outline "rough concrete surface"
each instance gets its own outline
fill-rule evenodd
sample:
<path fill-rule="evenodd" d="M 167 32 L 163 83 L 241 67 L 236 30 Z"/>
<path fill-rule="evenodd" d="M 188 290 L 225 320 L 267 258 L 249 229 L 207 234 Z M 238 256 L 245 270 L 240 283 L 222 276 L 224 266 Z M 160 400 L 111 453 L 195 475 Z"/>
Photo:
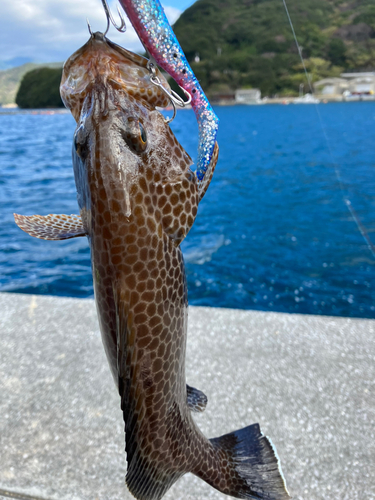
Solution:
<path fill-rule="evenodd" d="M 209 399 L 206 411 L 195 419 L 205 434 L 212 438 L 258 421 L 277 448 L 290 492 L 295 500 L 375 500 L 375 321 L 367 320 L 192 307 L 189 314 L 187 369 L 188 383 L 204 391 Z M 122 416 L 117 393 L 108 368 L 101 342 L 93 301 L 14 294 L 0 294 L 0 499 L 37 500 L 124 500 L 132 498 L 124 483 L 126 465 Z M 228 498 L 189 473 L 176 483 L 164 498 L 168 500 L 216 500 Z"/>

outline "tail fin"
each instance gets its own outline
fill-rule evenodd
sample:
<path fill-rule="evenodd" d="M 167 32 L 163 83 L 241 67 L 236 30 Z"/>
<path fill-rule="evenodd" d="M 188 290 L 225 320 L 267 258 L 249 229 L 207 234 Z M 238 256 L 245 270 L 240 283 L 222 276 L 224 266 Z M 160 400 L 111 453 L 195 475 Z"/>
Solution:
<path fill-rule="evenodd" d="M 222 492 L 237 498 L 248 499 L 286 500 L 290 498 L 284 480 L 275 449 L 269 439 L 261 433 L 258 423 L 239 430 L 210 440 L 219 463 L 215 464 L 219 470 L 205 467 L 201 467 L 200 471 L 195 471 L 197 475 Z"/>

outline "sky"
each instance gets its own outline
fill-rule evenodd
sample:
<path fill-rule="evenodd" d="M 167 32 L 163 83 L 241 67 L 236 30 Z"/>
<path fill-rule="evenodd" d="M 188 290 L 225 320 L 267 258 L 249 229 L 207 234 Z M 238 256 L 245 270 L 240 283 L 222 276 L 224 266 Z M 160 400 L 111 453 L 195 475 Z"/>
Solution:
<path fill-rule="evenodd" d="M 88 18 L 93 31 L 104 31 L 106 27 L 106 17 L 100 0 L 0 0 L 0 68 L 21 64 L 28 61 L 33 62 L 56 62 L 65 60 L 88 40 L 89 35 L 86 20 Z M 112 26 L 107 36 L 115 42 L 132 51 L 141 51 L 142 47 L 129 21 L 125 18 L 127 22 L 127 33 L 119 33 Z M 182 11 L 194 3 L 194 0 L 162 0 L 162 4 L 171 25 L 177 20 Z M 118 1 L 108 1 L 114 17 L 118 20 L 117 9 Z"/>

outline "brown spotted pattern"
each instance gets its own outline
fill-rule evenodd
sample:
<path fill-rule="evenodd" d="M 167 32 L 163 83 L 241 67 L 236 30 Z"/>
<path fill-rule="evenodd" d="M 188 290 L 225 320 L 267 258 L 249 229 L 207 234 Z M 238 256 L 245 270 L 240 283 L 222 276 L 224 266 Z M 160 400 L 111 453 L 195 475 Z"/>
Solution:
<path fill-rule="evenodd" d="M 190 161 L 157 111 L 151 112 L 149 117 L 143 116 L 142 123 L 150 141 L 155 128 L 164 130 L 154 137 L 155 145 L 149 144 L 143 153 L 141 145 L 131 145 L 126 133 L 120 133 L 129 151 L 127 166 L 136 159 L 136 167 L 123 170 L 117 169 L 108 159 L 116 156 L 112 145 L 118 141 L 104 139 L 109 130 L 118 130 L 118 104 L 123 105 L 123 100 L 107 91 L 106 99 L 119 99 L 112 114 L 102 124 L 102 115 L 99 108 L 84 122 L 87 128 L 92 128 L 99 139 L 97 148 L 92 147 L 89 161 L 76 158 L 76 179 L 84 176 L 80 169 L 89 162 L 90 168 L 86 168 L 90 206 L 86 207 L 91 219 L 86 223 L 91 242 L 94 283 L 98 314 L 105 347 L 112 371 L 120 392 L 125 423 L 128 466 L 127 483 L 131 492 L 138 498 L 159 498 L 177 478 L 194 467 L 201 437 L 192 421 L 186 402 L 185 351 L 187 316 L 187 293 L 183 259 L 179 245 L 193 224 L 197 212 L 198 194 L 196 179 L 189 168 Z M 120 110 L 121 119 L 128 125 L 128 117 L 142 116 L 142 109 L 134 99 L 126 96 L 127 107 Z M 162 164 L 158 156 L 165 150 L 167 159 Z M 131 119 L 131 126 L 125 129 L 131 134 L 134 127 Z M 197 433 L 198 440 L 191 438 Z M 79 149 L 87 150 L 82 144 Z"/>
<path fill-rule="evenodd" d="M 125 425 L 128 470 L 126 480 L 130 490 L 137 499 L 158 500 L 183 473 L 193 472 L 221 491 L 242 498 L 286 499 L 283 494 L 269 495 L 256 486 L 256 481 L 244 478 L 238 465 L 245 462 L 248 453 L 240 450 L 241 439 L 234 436 L 208 440 L 195 425 L 188 406 L 185 376 L 185 361 L 187 322 L 187 292 L 183 258 L 179 245 L 194 223 L 199 202 L 209 183 L 199 193 L 197 178 L 190 169 L 191 161 L 156 108 L 162 97 L 145 76 L 145 67 L 142 61 L 118 49 L 99 34 L 94 34 L 88 43 L 68 60 L 65 66 L 61 90 L 64 101 L 70 108 L 77 122 L 73 155 L 74 171 L 83 226 L 90 242 L 95 295 L 103 342 L 112 373 L 119 390 Z M 132 81 L 136 73 L 142 81 L 142 87 Z M 208 176 L 210 181 L 215 165 L 211 164 Z M 241 457 L 234 458 L 234 452 L 238 447 Z M 261 434 L 257 431 L 257 442 L 263 443 Z M 215 149 L 214 162 L 218 159 Z"/>

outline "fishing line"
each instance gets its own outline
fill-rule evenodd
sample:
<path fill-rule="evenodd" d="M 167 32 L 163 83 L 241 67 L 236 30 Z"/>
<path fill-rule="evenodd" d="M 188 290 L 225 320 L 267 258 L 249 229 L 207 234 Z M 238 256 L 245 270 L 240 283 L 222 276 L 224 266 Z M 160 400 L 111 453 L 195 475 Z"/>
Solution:
<path fill-rule="evenodd" d="M 335 161 L 325 127 L 317 104 L 315 104 L 315 108 L 326 144 L 336 176 L 342 194 L 342 198 L 346 206 L 360 233 L 364 239 L 372 255 L 375 260 L 375 247 L 371 240 L 365 227 L 360 220 L 353 207 L 350 201 L 345 194 L 345 191 L 341 177 L 339 164 Z M 310 91 L 312 95 L 314 94 L 311 82 L 311 78 L 309 77 L 298 40 L 294 28 L 289 12 L 288 8 L 286 4 L 286 0 L 282 0 L 289 22 L 301 61 Z"/>

